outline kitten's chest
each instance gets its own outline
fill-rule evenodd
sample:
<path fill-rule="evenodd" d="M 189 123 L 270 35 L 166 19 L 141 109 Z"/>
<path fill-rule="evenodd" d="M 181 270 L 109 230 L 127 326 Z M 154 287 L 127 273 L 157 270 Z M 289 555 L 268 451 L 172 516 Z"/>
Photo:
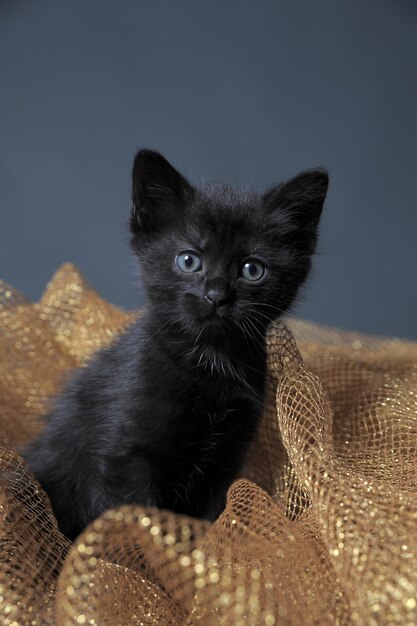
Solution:
<path fill-rule="evenodd" d="M 150 479 L 155 500 L 158 506 L 197 515 L 202 513 L 204 504 L 211 498 L 210 494 L 217 484 L 224 491 L 239 469 L 243 456 L 254 435 L 262 410 L 262 385 L 250 390 L 236 381 L 201 370 L 197 372 L 188 371 L 166 372 L 164 376 L 154 377 L 148 393 L 141 391 L 132 422 L 135 454 L 145 458 L 150 467 Z M 190 501 L 195 503 L 196 508 L 188 509 Z"/>
<path fill-rule="evenodd" d="M 236 475 L 241 465 L 246 451 L 252 439 L 258 423 L 261 411 L 259 406 L 248 398 L 231 394 L 227 397 L 223 389 L 221 394 L 216 398 L 205 393 L 196 394 L 192 401 L 177 421 L 177 427 L 165 441 L 165 446 L 157 463 L 153 465 L 155 480 L 154 484 L 161 502 L 169 504 L 168 508 L 200 516 L 215 491 L 219 488 L 223 497 L 227 487 Z M 192 511 L 188 509 L 190 501 L 193 505 Z"/>
<path fill-rule="evenodd" d="M 134 420 L 138 427 L 142 444 L 149 444 L 149 449 L 159 465 L 180 468 L 185 464 L 191 466 L 205 464 L 209 459 L 218 456 L 221 449 L 231 445 L 242 446 L 250 439 L 260 415 L 264 383 L 261 368 L 256 369 L 261 375 L 245 383 L 243 377 L 237 379 L 222 372 L 211 371 L 210 368 L 194 366 L 188 360 L 174 359 L 169 361 L 160 359 L 159 375 L 156 361 L 142 371 L 145 386 L 138 395 L 137 407 L 138 413 Z"/>
<path fill-rule="evenodd" d="M 198 384 L 189 388 L 177 405 L 177 413 L 172 427 L 167 434 L 165 450 L 168 458 L 175 459 L 175 463 L 203 466 L 219 460 L 219 455 L 231 450 L 231 446 L 240 447 L 249 441 L 259 419 L 261 410 L 261 397 L 256 401 L 246 393 L 241 391 L 232 382 L 219 384 L 213 381 L 207 381 L 204 386 Z"/>

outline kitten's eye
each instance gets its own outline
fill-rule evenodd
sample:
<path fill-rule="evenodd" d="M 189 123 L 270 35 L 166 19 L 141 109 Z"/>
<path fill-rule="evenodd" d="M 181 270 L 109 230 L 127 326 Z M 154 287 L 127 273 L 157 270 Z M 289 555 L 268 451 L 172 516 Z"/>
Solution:
<path fill-rule="evenodd" d="M 185 252 L 180 254 L 176 257 L 176 263 L 179 269 L 184 272 L 189 273 L 200 271 L 202 267 L 202 263 L 200 257 L 193 253 L 189 252 Z"/>
<path fill-rule="evenodd" d="M 258 281 L 264 276 L 265 272 L 265 267 L 263 263 L 257 260 L 253 259 L 249 259 L 242 265 L 241 270 L 241 275 L 245 280 L 252 281 Z"/>

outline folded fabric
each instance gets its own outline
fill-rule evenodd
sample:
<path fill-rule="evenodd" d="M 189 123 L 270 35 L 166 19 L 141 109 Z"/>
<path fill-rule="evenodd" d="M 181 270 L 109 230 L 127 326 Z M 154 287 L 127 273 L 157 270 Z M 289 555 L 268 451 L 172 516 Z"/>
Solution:
<path fill-rule="evenodd" d="M 68 264 L 58 270 L 38 303 L 31 304 L 12 287 L 0 282 L 0 573 L 0 624 L 116 625 L 155 624 L 265 625 L 354 624 L 417 624 L 417 343 L 366 336 L 290 319 L 272 325 L 268 335 L 268 384 L 265 414 L 240 479 L 230 487 L 226 510 L 214 524 L 140 506 L 127 506 L 109 511 L 92 523 L 72 546 L 60 533 L 46 497 L 17 452 L 40 431 L 49 400 L 63 385 L 69 372 L 107 343 L 139 314 L 126 313 L 101 299 L 83 280 L 76 268 Z"/>

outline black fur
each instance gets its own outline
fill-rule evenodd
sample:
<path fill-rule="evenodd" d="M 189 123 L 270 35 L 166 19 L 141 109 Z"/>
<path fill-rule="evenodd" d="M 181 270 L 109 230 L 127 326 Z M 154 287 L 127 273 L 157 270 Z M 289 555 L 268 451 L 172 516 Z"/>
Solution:
<path fill-rule="evenodd" d="M 329 180 L 325 170 L 308 171 L 262 195 L 218 185 L 195 189 L 159 154 L 145 149 L 136 156 L 133 171 L 132 247 L 138 258 L 148 301 L 143 318 L 136 322 L 108 348 L 99 352 L 86 367 L 78 370 L 48 417 L 45 430 L 24 455 L 48 495 L 62 532 L 72 539 L 94 518 L 107 509 L 128 502 L 160 507 L 202 518 L 215 519 L 224 507 L 226 490 L 238 472 L 262 412 L 265 375 L 265 332 L 269 322 L 288 310 L 307 275 L 316 241 L 317 227 Z M 200 256 L 203 267 L 198 271 L 186 273 L 177 266 L 177 254 L 191 251 Z M 242 265 L 249 259 L 258 259 L 266 268 L 264 276 L 257 281 L 247 281 L 241 274 Z M 249 264 L 252 273 L 257 266 Z"/>

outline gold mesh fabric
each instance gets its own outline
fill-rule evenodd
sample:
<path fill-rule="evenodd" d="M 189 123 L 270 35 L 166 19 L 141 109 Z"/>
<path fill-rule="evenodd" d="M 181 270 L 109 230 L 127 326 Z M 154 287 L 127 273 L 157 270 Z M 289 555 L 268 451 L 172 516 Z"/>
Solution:
<path fill-rule="evenodd" d="M 0 567 L 0 623 L 5 626 L 54 624 L 129 625 L 240 625 L 406 625 L 417 624 L 417 344 L 395 340 L 385 340 L 322 327 L 295 320 L 273 324 L 268 337 L 269 378 L 265 415 L 241 477 L 229 490 L 227 508 L 214 524 L 138 506 L 126 506 L 104 513 L 71 545 L 59 532 L 47 498 L 16 452 L 39 432 L 49 397 L 60 390 L 70 369 L 81 364 L 132 320 L 132 316 L 108 304 L 89 288 L 72 265 L 60 267 L 39 303 L 31 304 L 14 289 L 0 282 Z"/>

